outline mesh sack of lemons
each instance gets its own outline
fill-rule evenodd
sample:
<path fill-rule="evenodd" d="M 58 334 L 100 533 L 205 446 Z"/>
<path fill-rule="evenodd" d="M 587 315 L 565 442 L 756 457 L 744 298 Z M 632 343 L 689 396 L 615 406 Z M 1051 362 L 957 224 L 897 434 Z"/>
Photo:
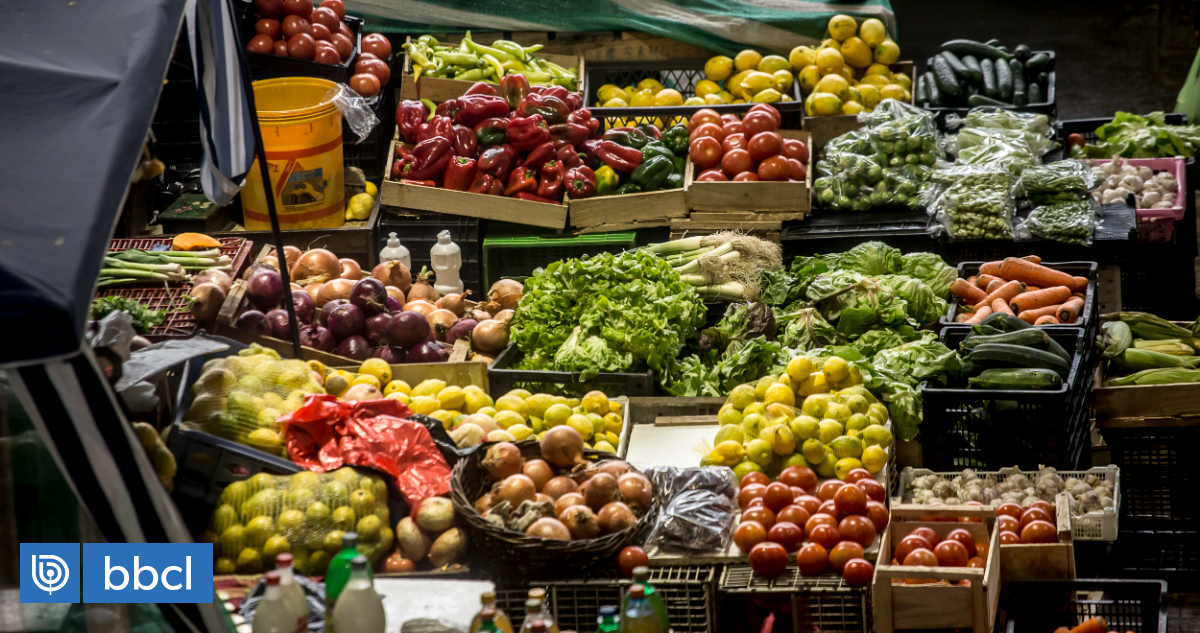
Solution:
<path fill-rule="evenodd" d="M 253 344 L 236 355 L 208 360 L 202 367 L 199 377 L 192 387 L 193 402 L 181 420 L 185 425 L 274 454 L 286 456 L 282 426 L 277 423 L 278 417 L 298 410 L 309 394 L 325 393 L 322 378 L 303 361 L 282 359 L 274 350 Z"/>
<path fill-rule="evenodd" d="M 340 551 L 343 532 L 358 533 L 358 551 L 374 562 L 393 547 L 394 536 L 387 507 L 387 486 L 381 478 L 347 466 L 324 474 L 304 471 L 290 475 L 257 474 L 247 479 L 229 484 L 222 493 L 206 528 L 197 540 L 214 544 L 214 574 L 255 574 L 273 569 L 276 554 L 291 552 L 296 568 L 305 574 L 324 573 L 333 555 Z"/>
<path fill-rule="evenodd" d="M 836 15 L 829 21 L 827 38 L 817 47 L 799 46 L 792 50 L 788 58 L 805 99 L 806 116 L 854 115 L 864 111 L 871 112 L 882 99 L 892 98 L 911 103 L 911 77 L 893 72 L 888 68 L 899 60 L 900 51 L 895 42 L 889 38 L 882 22 L 876 18 L 865 19 L 860 26 L 852 16 Z"/>
<path fill-rule="evenodd" d="M 790 360 L 785 372 L 734 388 L 718 414 L 720 425 L 711 448 L 701 460 L 701 465 L 721 465 L 731 467 L 739 479 L 750 471 L 764 472 L 773 477 L 785 468 L 792 466 L 809 466 L 821 477 L 843 479 L 854 468 L 865 468 L 874 475 L 884 468 L 894 438 L 887 428 L 888 410 L 862 384 L 862 376 L 858 368 L 836 355 L 823 359 L 801 356 Z"/>

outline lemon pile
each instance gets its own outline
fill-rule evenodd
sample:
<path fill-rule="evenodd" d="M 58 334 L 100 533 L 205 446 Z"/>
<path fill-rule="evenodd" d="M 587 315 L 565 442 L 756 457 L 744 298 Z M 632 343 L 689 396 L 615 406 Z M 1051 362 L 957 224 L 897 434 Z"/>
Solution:
<path fill-rule="evenodd" d="M 771 103 L 789 101 L 794 79 L 791 62 L 779 55 L 764 56 L 754 50 L 743 50 L 732 59 L 726 56 L 715 56 L 707 61 L 704 68 L 705 77 L 693 86 L 694 95 L 685 99 L 677 89 L 664 87 L 659 81 L 649 78 L 641 80 L 637 85 L 621 87 L 613 84 L 604 84 L 597 92 L 596 107 L 639 107 L 693 105 L 700 106 L 736 103 Z"/>
<path fill-rule="evenodd" d="M 911 79 L 908 75 L 891 73 L 889 66 L 899 60 L 900 51 L 896 43 L 887 37 L 886 28 L 880 20 L 871 17 L 859 25 L 852 16 L 838 15 L 831 18 L 828 29 L 830 37 L 822 42 L 816 49 L 808 46 L 798 46 L 790 52 L 789 61 L 798 74 L 797 79 L 805 99 L 805 112 L 807 116 L 854 115 L 865 110 L 869 112 L 883 99 L 891 98 L 911 103 Z"/>
<path fill-rule="evenodd" d="M 715 448 L 701 460 L 701 465 L 722 465 L 732 467 L 738 479 L 752 471 L 764 472 L 773 477 L 785 468 L 793 466 L 810 466 L 820 477 L 844 479 L 854 468 L 865 468 L 873 474 L 882 470 L 888 460 L 888 450 L 893 442 L 892 434 L 886 427 L 889 412 L 862 384 L 862 377 L 857 367 L 836 356 L 828 357 L 818 369 L 811 358 L 801 356 L 792 360 L 781 375 L 764 377 L 754 384 L 743 384 L 733 389 L 718 415 L 721 425 L 713 442 Z"/>

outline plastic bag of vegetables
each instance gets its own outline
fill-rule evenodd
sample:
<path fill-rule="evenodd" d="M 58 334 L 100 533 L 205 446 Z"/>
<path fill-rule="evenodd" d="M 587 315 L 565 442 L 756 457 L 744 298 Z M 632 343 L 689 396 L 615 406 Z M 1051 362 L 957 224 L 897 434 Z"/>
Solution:
<path fill-rule="evenodd" d="M 982 145 L 994 144 L 998 140 L 1003 140 L 1018 147 L 1023 143 L 1035 157 L 1041 157 L 1056 145 L 1045 136 L 1033 132 L 996 128 L 964 127 L 959 133 L 950 137 L 947 142 L 947 150 L 957 155 L 966 151 L 970 157 L 972 149 Z"/>
<path fill-rule="evenodd" d="M 1102 181 L 1086 163 L 1069 159 L 1029 168 L 1023 171 L 1018 182 L 1018 195 L 1023 194 L 1034 205 L 1044 205 L 1079 200 L 1088 196 L 1089 192 L 1100 185 Z"/>
<path fill-rule="evenodd" d="M 934 171 L 927 209 L 939 222 L 932 226 L 935 233 L 945 230 L 954 240 L 1013 239 L 1012 220 L 1015 203 L 1011 192 L 1014 180 L 1012 174 L 1001 164 L 983 165 L 955 165 Z"/>
<path fill-rule="evenodd" d="M 964 127 L 983 128 L 996 128 L 1031 132 L 1044 136 L 1050 136 L 1052 131 L 1049 116 L 1042 114 L 1017 112 L 990 106 L 982 106 L 971 109 L 965 118 L 960 119 L 954 114 L 948 115 L 946 124 L 948 129 L 955 129 L 959 123 Z"/>
<path fill-rule="evenodd" d="M 1019 239 L 1039 238 L 1090 247 L 1098 218 L 1099 205 L 1088 196 L 1081 199 L 1039 206 L 1033 209 L 1025 221 L 1019 225 L 1016 234 Z"/>
<path fill-rule="evenodd" d="M 1022 135 L 1012 135 L 1008 130 L 992 129 L 979 129 L 974 132 L 978 140 L 974 145 L 958 148 L 957 164 L 974 165 L 998 164 L 1006 168 L 1015 176 L 1020 175 L 1025 168 L 1041 165 L 1040 153 L 1036 152 Z"/>

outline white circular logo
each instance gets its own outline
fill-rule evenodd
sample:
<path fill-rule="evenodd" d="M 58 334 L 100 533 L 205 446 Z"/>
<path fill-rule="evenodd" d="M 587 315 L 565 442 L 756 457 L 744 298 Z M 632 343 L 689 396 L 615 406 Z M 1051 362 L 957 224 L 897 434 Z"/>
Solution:
<path fill-rule="evenodd" d="M 69 579 L 69 568 L 63 559 L 57 556 L 45 554 L 41 555 L 34 554 L 32 558 L 33 567 L 32 571 L 33 581 L 37 587 L 51 594 L 55 591 L 64 588 Z"/>

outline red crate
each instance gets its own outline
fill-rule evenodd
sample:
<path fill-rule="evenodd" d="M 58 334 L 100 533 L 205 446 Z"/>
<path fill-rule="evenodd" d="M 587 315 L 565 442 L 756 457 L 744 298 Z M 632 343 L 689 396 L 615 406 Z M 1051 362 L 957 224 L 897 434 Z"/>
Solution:
<path fill-rule="evenodd" d="M 220 250 L 221 254 L 228 256 L 232 259 L 230 275 L 235 278 L 241 275 L 244 267 L 248 264 L 250 251 L 253 247 L 253 242 L 244 238 L 230 237 L 218 238 L 221 245 Z M 107 252 L 118 252 L 137 248 L 151 253 L 154 247 L 163 245 L 170 246 L 173 238 L 139 238 L 137 239 L 112 239 Z"/>
<path fill-rule="evenodd" d="M 153 328 L 145 337 L 153 342 L 167 339 L 188 338 L 194 336 L 198 328 L 198 323 L 189 311 L 188 296 L 190 286 L 177 286 L 168 288 L 161 286 L 153 288 L 139 287 L 109 288 L 100 290 L 95 297 L 120 296 L 134 300 L 148 308 L 161 311 L 163 315 L 163 323 Z"/>

